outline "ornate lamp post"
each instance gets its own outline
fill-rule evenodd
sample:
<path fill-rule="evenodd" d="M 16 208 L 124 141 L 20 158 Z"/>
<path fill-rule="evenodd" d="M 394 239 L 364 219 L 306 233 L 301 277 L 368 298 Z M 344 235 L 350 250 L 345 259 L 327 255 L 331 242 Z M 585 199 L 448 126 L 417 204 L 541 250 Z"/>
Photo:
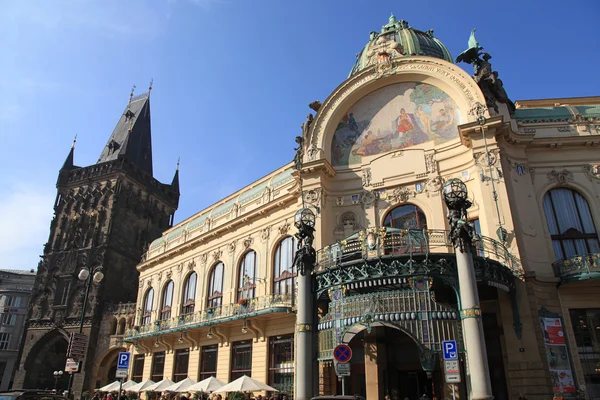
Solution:
<path fill-rule="evenodd" d="M 87 266 L 83 266 L 78 275 L 78 279 L 85 282 L 85 286 L 84 297 L 83 305 L 81 311 L 81 316 L 79 328 L 79 333 L 82 333 L 85 319 L 85 313 L 87 305 L 89 294 L 90 289 L 92 282 L 97 285 L 102 281 L 104 277 L 104 273 L 102 271 L 102 266 L 99 266 L 92 269 Z M 67 396 L 69 397 L 71 393 L 72 382 L 73 378 L 73 373 L 70 373 L 68 386 L 67 389 Z"/>
<path fill-rule="evenodd" d="M 53 374 L 55 382 L 54 388 L 55 390 L 57 389 L 57 385 L 58 381 L 62 376 L 64 372 L 61 370 L 59 371 L 54 371 Z"/>
<path fill-rule="evenodd" d="M 479 299 L 471 249 L 477 237 L 474 226 L 467 220 L 467 210 L 472 204 L 467 197 L 468 193 L 466 185 L 459 179 L 453 178 L 444 183 L 442 190 L 444 200 L 448 208 L 448 219 L 450 226 L 450 237 L 455 250 L 460 290 L 461 309 L 460 313 L 463 326 L 464 343 L 466 348 L 468 373 L 470 377 L 471 391 L 469 398 L 473 400 L 493 400 L 486 350 Z"/>
<path fill-rule="evenodd" d="M 296 212 L 294 224 L 298 231 L 295 235 L 297 239 L 297 250 L 294 260 L 298 275 L 297 317 L 296 326 L 297 334 L 296 357 L 296 392 L 295 399 L 300 400 L 309 400 L 313 394 L 313 311 L 312 273 L 316 259 L 316 252 L 313 246 L 316 216 L 310 209 L 304 208 Z"/>

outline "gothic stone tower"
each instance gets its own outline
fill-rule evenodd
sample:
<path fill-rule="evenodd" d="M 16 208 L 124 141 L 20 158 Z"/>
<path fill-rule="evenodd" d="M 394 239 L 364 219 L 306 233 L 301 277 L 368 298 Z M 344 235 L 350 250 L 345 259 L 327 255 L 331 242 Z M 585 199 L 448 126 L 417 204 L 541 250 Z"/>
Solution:
<path fill-rule="evenodd" d="M 59 174 L 54 209 L 55 214 L 50 227 L 50 234 L 39 263 L 28 327 L 19 366 L 14 383 L 14 388 L 52 388 L 54 384 L 53 371 L 64 370 L 68 338 L 70 332 L 78 332 L 82 312 L 85 312 L 83 333 L 89 336 L 87 356 L 83 364 L 83 372 L 74 375 L 73 390 L 77 398 L 93 385 L 91 374 L 102 311 L 108 306 L 122 302 L 136 302 L 138 275 L 136 266 L 140 261 L 146 246 L 172 224 L 173 216 L 179 202 L 179 184 L 177 171 L 171 184 L 163 184 L 153 178 L 151 142 L 150 100 L 149 94 L 132 97 L 95 165 L 80 168 L 74 165 L 74 147 L 70 152 Z M 98 286 L 91 283 L 86 310 L 82 310 L 85 286 L 77 277 L 82 267 L 92 269 L 102 266 L 105 277 Z M 65 373 L 57 385 L 61 389 L 66 389 L 68 377 Z"/>

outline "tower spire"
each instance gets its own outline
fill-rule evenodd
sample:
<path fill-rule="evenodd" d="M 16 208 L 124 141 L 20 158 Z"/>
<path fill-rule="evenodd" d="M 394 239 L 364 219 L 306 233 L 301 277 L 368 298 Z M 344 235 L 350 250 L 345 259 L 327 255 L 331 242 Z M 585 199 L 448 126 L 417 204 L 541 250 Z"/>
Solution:
<path fill-rule="evenodd" d="M 61 169 L 62 170 L 68 170 L 73 168 L 74 166 L 74 150 L 77 138 L 76 134 L 75 137 L 72 143 L 72 145 L 68 155 L 65 160 Z"/>
<path fill-rule="evenodd" d="M 136 85 L 134 84 L 131 90 L 129 102 L 129 104 L 131 103 L 133 98 L 135 89 L 136 89 Z"/>
<path fill-rule="evenodd" d="M 148 93 L 148 97 L 150 97 L 151 92 L 153 84 L 153 78 L 152 78 L 149 84 Z"/>
<path fill-rule="evenodd" d="M 178 157 L 178 159 L 175 174 L 172 181 L 171 186 L 178 194 L 180 193 L 179 188 L 179 173 L 180 161 L 180 157 Z"/>

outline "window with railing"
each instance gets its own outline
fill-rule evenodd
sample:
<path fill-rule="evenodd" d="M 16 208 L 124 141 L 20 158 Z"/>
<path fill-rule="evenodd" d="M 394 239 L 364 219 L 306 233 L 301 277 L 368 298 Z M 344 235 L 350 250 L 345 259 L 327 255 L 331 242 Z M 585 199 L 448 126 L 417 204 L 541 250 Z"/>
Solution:
<path fill-rule="evenodd" d="M 174 284 L 171 279 L 166 285 L 164 289 L 163 288 L 161 311 L 160 319 L 163 320 L 171 318 L 171 311 L 172 307 L 173 295 Z"/>
<path fill-rule="evenodd" d="M 251 250 L 245 254 L 239 266 L 237 300 L 244 299 L 251 299 L 255 297 L 255 290 L 256 286 L 255 282 L 256 274 L 256 252 Z"/>
<path fill-rule="evenodd" d="M 141 325 L 147 325 L 151 323 L 151 317 L 153 305 L 154 288 L 150 288 L 146 293 L 144 300 L 142 313 L 141 320 Z"/>
<path fill-rule="evenodd" d="M 398 229 L 408 231 L 408 234 L 393 234 L 386 237 L 386 242 L 387 252 L 400 254 L 409 253 L 423 253 L 428 251 L 428 241 L 424 233 L 427 228 L 427 221 L 424 213 L 418 206 L 411 204 L 405 204 L 396 207 L 389 211 L 384 220 L 383 226 L 385 227 Z"/>
<path fill-rule="evenodd" d="M 294 386 L 294 361 L 293 357 L 294 341 L 293 334 L 269 337 L 269 385 L 277 389 L 283 393 L 292 393 Z"/>
<path fill-rule="evenodd" d="M 559 260 L 587 254 L 600 252 L 600 247 L 598 236 L 588 203 L 581 194 L 571 189 L 563 188 L 558 188 L 549 191 L 544 195 L 543 207 L 556 258 Z"/>
<path fill-rule="evenodd" d="M 224 265 L 221 261 L 212 268 L 209 278 L 209 286 L 207 302 L 207 308 L 217 307 L 222 305 L 223 289 Z"/>
<path fill-rule="evenodd" d="M 184 285 L 183 295 L 182 314 L 189 314 L 194 312 L 195 306 L 195 301 L 197 281 L 197 276 L 196 272 L 192 272 L 187 278 Z"/>
<path fill-rule="evenodd" d="M 274 284 L 273 293 L 278 294 L 292 294 L 294 291 L 297 272 L 293 261 L 296 249 L 296 240 L 292 237 L 286 237 L 280 242 L 275 251 L 274 268 Z"/>
<path fill-rule="evenodd" d="M 11 333 L 10 333 L 2 332 L 4 333 L 0 333 L 0 350 L 5 350 L 9 349 L 11 337 Z"/>
<path fill-rule="evenodd" d="M 175 362 L 174 368 L 173 379 L 174 382 L 178 382 L 187 378 L 188 373 L 189 357 L 189 348 L 187 349 L 180 349 L 175 351 L 175 358 L 174 362 Z"/>
<path fill-rule="evenodd" d="M 230 381 L 237 379 L 244 375 L 251 376 L 252 347 L 252 341 L 250 340 L 233 342 L 231 346 L 231 362 Z"/>
<path fill-rule="evenodd" d="M 132 372 L 132 375 L 131 379 L 136 382 L 142 382 L 143 378 L 143 372 L 145 359 L 145 355 L 144 354 L 140 354 L 134 356 Z"/>
<path fill-rule="evenodd" d="M 427 221 L 424 213 L 418 206 L 410 204 L 404 204 L 394 208 L 386 215 L 383 226 L 398 229 L 427 229 Z"/>
<path fill-rule="evenodd" d="M 157 352 L 153 354 L 151 374 L 151 378 L 154 382 L 158 382 L 162 380 L 164 376 L 164 374 L 165 352 Z"/>
<path fill-rule="evenodd" d="M 199 379 L 202 380 L 206 379 L 210 377 L 216 377 L 217 365 L 218 349 L 218 345 L 208 345 L 201 348 L 200 364 L 201 362 L 200 371 L 200 375 Z"/>

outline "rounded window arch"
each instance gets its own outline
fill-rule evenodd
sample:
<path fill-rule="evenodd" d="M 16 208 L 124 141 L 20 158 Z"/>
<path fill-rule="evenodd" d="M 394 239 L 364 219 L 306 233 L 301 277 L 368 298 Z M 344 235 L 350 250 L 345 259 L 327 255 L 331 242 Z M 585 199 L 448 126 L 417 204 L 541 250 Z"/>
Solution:
<path fill-rule="evenodd" d="M 239 265 L 238 281 L 237 300 L 244 299 L 250 299 L 255 297 L 256 291 L 256 252 L 250 249 L 243 257 Z"/>
<path fill-rule="evenodd" d="M 185 314 L 193 313 L 195 308 L 195 301 L 197 282 L 197 276 L 196 272 L 192 272 L 187 278 L 184 285 L 182 301 L 182 313 Z"/>
<path fill-rule="evenodd" d="M 153 288 L 150 288 L 146 293 L 143 304 L 143 311 L 142 316 L 141 325 L 145 325 L 150 324 L 153 304 L 154 290 Z"/>
<path fill-rule="evenodd" d="M 556 258 L 561 259 L 570 258 L 577 255 L 584 255 L 592 253 L 600 253 L 600 248 L 598 236 L 588 203 L 582 195 L 574 190 L 566 188 L 557 188 L 549 191 L 545 194 L 543 201 L 543 207 Z"/>
<path fill-rule="evenodd" d="M 163 290 L 162 297 L 160 313 L 160 319 L 163 320 L 171 318 L 171 314 L 173 298 L 174 284 L 171 279 L 165 286 Z"/>
<path fill-rule="evenodd" d="M 218 262 L 211 270 L 208 279 L 208 294 L 206 299 L 206 303 L 208 308 L 219 307 L 223 305 L 223 277 L 225 273 L 225 266 L 222 262 Z"/>
<path fill-rule="evenodd" d="M 279 242 L 274 255 L 273 293 L 283 295 L 293 293 L 295 287 L 297 272 L 294 263 L 294 258 L 296 251 L 296 238 L 289 236 Z"/>
<path fill-rule="evenodd" d="M 404 204 L 396 207 L 389 211 L 384 220 L 383 226 L 398 229 L 427 229 L 427 221 L 424 213 L 421 208 L 413 204 Z"/>
<path fill-rule="evenodd" d="M 118 325 L 118 329 L 117 333 L 118 335 L 122 335 L 125 334 L 126 326 L 126 322 L 125 318 L 121 318 L 119 321 Z"/>

